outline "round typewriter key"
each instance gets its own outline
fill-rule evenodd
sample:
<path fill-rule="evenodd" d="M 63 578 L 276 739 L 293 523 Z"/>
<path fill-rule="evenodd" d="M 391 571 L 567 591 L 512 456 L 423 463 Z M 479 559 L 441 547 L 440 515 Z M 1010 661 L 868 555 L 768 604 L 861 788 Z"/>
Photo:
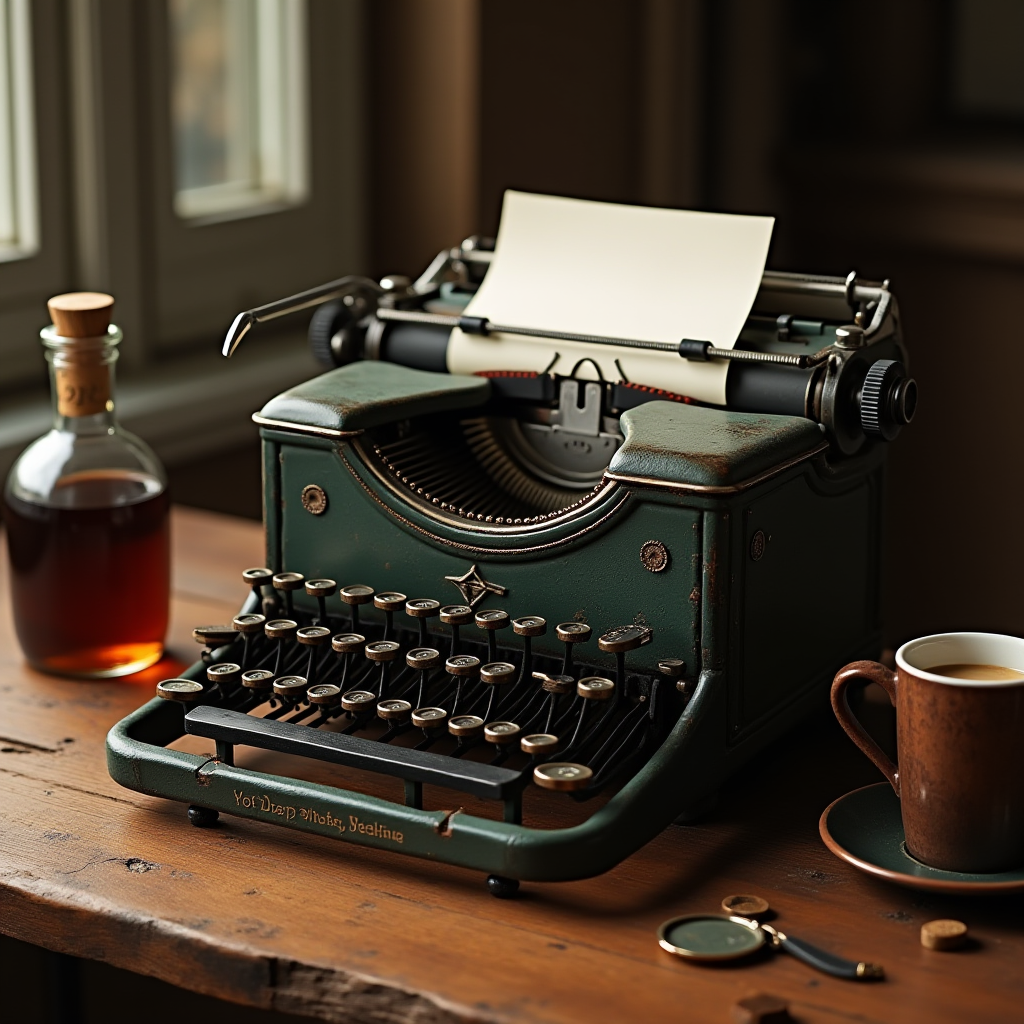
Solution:
<path fill-rule="evenodd" d="M 484 729 L 484 720 L 475 715 L 461 715 L 450 719 L 448 725 L 449 733 L 460 738 L 466 738 L 478 736 Z"/>
<path fill-rule="evenodd" d="M 445 663 L 445 669 L 448 674 L 456 677 L 469 678 L 476 677 L 479 673 L 481 663 L 479 658 L 469 655 L 459 655 L 448 658 Z"/>
<path fill-rule="evenodd" d="M 338 705 L 341 699 L 341 690 L 338 686 L 331 684 L 319 684 L 308 688 L 307 693 L 308 703 L 322 707 L 330 707 Z"/>
<path fill-rule="evenodd" d="M 245 583 L 257 588 L 271 583 L 274 574 L 269 568 L 261 567 L 256 567 L 243 570 L 242 577 Z"/>
<path fill-rule="evenodd" d="M 487 630 L 495 630 L 507 628 L 510 623 L 510 618 L 507 612 L 499 609 L 485 609 L 476 613 L 474 617 L 474 622 L 479 628 Z"/>
<path fill-rule="evenodd" d="M 295 572 L 284 572 L 273 575 L 272 580 L 273 586 L 277 589 L 287 592 L 293 592 L 303 588 L 305 579 L 303 574 Z"/>
<path fill-rule="evenodd" d="M 411 719 L 413 725 L 419 728 L 427 730 L 442 728 L 445 720 L 447 717 L 447 713 L 443 708 L 433 707 L 426 707 L 417 709 L 412 712 Z"/>
<path fill-rule="evenodd" d="M 157 683 L 156 692 L 159 697 L 184 703 L 195 701 L 204 691 L 204 686 L 200 683 L 192 680 L 181 678 L 173 678 Z"/>
<path fill-rule="evenodd" d="M 472 608 L 466 605 L 448 605 L 440 608 L 439 613 L 441 622 L 448 625 L 465 625 L 471 623 L 475 617 Z"/>
<path fill-rule="evenodd" d="M 412 706 L 408 701 L 397 699 L 389 699 L 378 702 L 377 707 L 377 714 L 379 718 L 389 721 L 402 721 L 408 719 L 412 711 Z"/>
<path fill-rule="evenodd" d="M 366 639 L 363 635 L 355 633 L 345 633 L 335 635 L 331 641 L 332 647 L 335 652 L 341 654 L 349 654 L 361 652 L 366 644 Z"/>
<path fill-rule="evenodd" d="M 577 684 L 577 694 L 582 698 L 601 701 L 611 698 L 616 687 L 612 681 L 602 677 L 594 676 L 580 678 Z"/>
<path fill-rule="evenodd" d="M 364 585 L 351 585 L 340 589 L 339 596 L 342 602 L 350 606 L 360 606 L 369 603 L 372 599 L 374 595 L 374 588 Z"/>
<path fill-rule="evenodd" d="M 380 610 L 389 611 L 394 611 L 405 605 L 407 599 L 406 595 L 396 592 L 384 592 L 374 595 L 373 600 L 374 607 Z"/>
<path fill-rule="evenodd" d="M 414 648 L 406 653 L 406 663 L 409 668 L 416 670 L 430 670 L 438 668 L 442 662 L 441 653 L 435 649 L 423 647 L 425 648 Z"/>
<path fill-rule="evenodd" d="M 343 694 L 341 700 L 342 707 L 345 711 L 357 713 L 370 711 L 376 703 L 378 698 L 373 692 L 364 690 L 352 690 Z"/>
<path fill-rule="evenodd" d="M 659 945 L 668 952 L 681 957 L 698 960 L 717 961 L 733 959 L 753 953 L 765 944 L 766 934 L 756 922 L 741 917 L 716 914 L 692 914 L 675 918 L 663 923 L 658 932 Z"/>
<path fill-rule="evenodd" d="M 534 756 L 545 756 L 555 752 L 560 744 L 559 738 L 555 734 L 543 733 L 538 733 L 522 737 L 520 741 L 520 748 L 524 753 Z"/>
<path fill-rule="evenodd" d="M 241 685 L 247 689 L 258 691 L 268 691 L 272 689 L 273 683 L 273 674 L 270 670 L 264 669 L 256 669 L 242 673 L 241 680 Z"/>
<path fill-rule="evenodd" d="M 212 683 L 220 683 L 226 686 L 231 686 L 235 685 L 239 682 L 242 671 L 241 666 L 235 663 L 218 663 L 207 666 L 207 680 Z"/>
<path fill-rule="evenodd" d="M 481 682 L 490 685 L 504 685 L 513 681 L 516 673 L 516 667 L 510 662 L 492 662 L 481 666 L 480 675 Z"/>
<path fill-rule="evenodd" d="M 438 601 L 432 599 L 421 598 L 406 601 L 405 606 L 406 613 L 411 617 L 416 618 L 428 618 L 439 614 L 441 605 Z"/>
<path fill-rule="evenodd" d="M 366 644 L 364 650 L 365 656 L 370 660 L 378 663 L 385 662 L 390 662 L 396 659 L 400 651 L 400 645 L 394 641 L 383 640 L 371 642 Z"/>
<path fill-rule="evenodd" d="M 658 662 L 658 669 L 659 673 L 669 678 L 680 679 L 685 671 L 685 662 L 678 659 L 663 659 Z"/>
<path fill-rule="evenodd" d="M 326 598 L 333 595 L 337 590 L 337 582 L 329 579 L 315 579 L 305 581 L 305 591 L 309 596 Z"/>
<path fill-rule="evenodd" d="M 273 691 L 277 696 L 293 700 L 304 697 L 308 686 L 308 680 L 305 676 L 287 675 L 278 677 L 274 680 Z"/>
<path fill-rule="evenodd" d="M 512 721 L 497 721 L 486 724 L 484 730 L 485 741 L 499 746 L 517 743 L 521 733 L 521 727 Z"/>
<path fill-rule="evenodd" d="M 551 762 L 534 767 L 533 779 L 536 784 L 546 789 L 560 791 L 572 791 L 584 788 L 588 785 L 593 773 L 588 766 L 567 762 Z"/>
<path fill-rule="evenodd" d="M 559 641 L 566 644 L 573 644 L 585 642 L 589 639 L 592 634 L 592 629 L 588 624 L 577 622 L 564 622 L 556 626 L 556 636 Z"/>
<path fill-rule="evenodd" d="M 547 624 L 545 619 L 541 617 L 532 615 L 518 618 L 512 621 L 512 625 L 514 632 L 518 635 L 526 637 L 535 637 L 543 635 L 546 633 Z"/>
<path fill-rule="evenodd" d="M 234 617 L 233 622 L 234 628 L 240 633 L 244 635 L 258 634 L 263 631 L 266 621 L 265 616 L 259 614 L 252 613 L 248 614 L 242 614 Z"/>
<path fill-rule="evenodd" d="M 546 673 L 537 671 L 532 673 L 533 678 L 541 682 L 543 691 L 559 695 L 571 693 L 575 685 L 575 680 L 573 676 L 569 675 L 550 675 Z"/>
<path fill-rule="evenodd" d="M 610 630 L 598 638 L 598 646 L 601 651 L 608 653 L 623 653 L 635 650 L 653 640 L 653 631 L 646 626 L 634 625 L 626 625 Z"/>
<path fill-rule="evenodd" d="M 309 627 L 301 627 L 296 632 L 296 640 L 301 644 L 314 647 L 323 645 L 330 642 L 331 632 L 329 628 L 324 626 L 311 626 Z"/>
<path fill-rule="evenodd" d="M 299 627 L 296 621 L 289 619 L 274 619 L 265 623 L 264 630 L 266 636 L 270 639 L 282 640 L 293 639 Z"/>

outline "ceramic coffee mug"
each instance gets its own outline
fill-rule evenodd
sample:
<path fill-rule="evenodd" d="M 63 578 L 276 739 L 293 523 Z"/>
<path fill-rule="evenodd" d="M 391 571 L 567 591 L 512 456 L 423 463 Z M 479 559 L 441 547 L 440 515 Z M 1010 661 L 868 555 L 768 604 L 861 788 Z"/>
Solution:
<path fill-rule="evenodd" d="M 986 633 L 950 633 L 921 638 L 903 645 L 896 653 L 896 673 L 875 662 L 859 661 L 846 666 L 835 677 L 831 694 L 833 709 L 843 729 L 889 780 L 900 800 L 907 852 L 931 867 L 966 873 L 988 873 L 1015 869 L 1024 864 L 1024 639 Z M 898 766 L 891 761 L 855 718 L 848 704 L 847 687 L 856 680 L 873 681 L 884 688 L 897 712 Z M 999 666 L 1020 672 L 1020 678 L 978 680 L 938 674 L 930 670 L 944 666 L 948 671 L 966 665 Z"/>

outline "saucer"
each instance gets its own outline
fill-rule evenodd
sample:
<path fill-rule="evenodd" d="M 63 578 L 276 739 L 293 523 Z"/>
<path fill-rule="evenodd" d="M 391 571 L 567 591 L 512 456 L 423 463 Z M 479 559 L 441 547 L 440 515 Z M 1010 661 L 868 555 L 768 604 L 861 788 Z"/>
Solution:
<path fill-rule="evenodd" d="M 860 870 L 886 880 L 918 889 L 951 894 L 978 894 L 1024 891 L 1024 866 L 1012 871 L 984 874 L 961 873 L 930 867 L 916 860 L 906 851 L 899 799 L 886 781 L 850 792 L 833 802 L 823 813 L 819 822 L 820 835 L 831 852 Z"/>

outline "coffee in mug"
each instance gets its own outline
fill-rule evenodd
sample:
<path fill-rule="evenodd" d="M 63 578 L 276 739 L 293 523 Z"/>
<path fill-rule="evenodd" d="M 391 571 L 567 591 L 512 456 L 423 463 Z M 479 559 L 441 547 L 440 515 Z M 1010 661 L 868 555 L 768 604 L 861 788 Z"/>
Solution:
<path fill-rule="evenodd" d="M 832 706 L 843 729 L 889 780 L 900 800 L 907 852 L 928 866 L 957 872 L 986 873 L 1011 870 L 1024 865 L 1024 639 L 986 633 L 950 633 L 921 638 L 903 645 L 896 653 L 896 673 L 873 661 L 852 662 L 836 675 L 832 689 Z M 857 721 L 848 705 L 847 687 L 857 679 L 878 683 L 886 691 L 897 712 L 898 766 L 891 761 Z"/>

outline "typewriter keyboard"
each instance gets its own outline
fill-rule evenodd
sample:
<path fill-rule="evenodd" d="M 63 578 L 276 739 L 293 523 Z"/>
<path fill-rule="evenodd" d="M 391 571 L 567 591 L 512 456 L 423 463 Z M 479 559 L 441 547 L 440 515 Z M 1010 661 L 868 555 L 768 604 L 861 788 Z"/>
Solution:
<path fill-rule="evenodd" d="M 315 758 L 402 778 L 408 806 L 422 807 L 424 782 L 503 802 L 505 821 L 520 822 L 522 789 L 529 784 L 584 800 L 631 776 L 644 764 L 676 721 L 688 694 L 684 662 L 664 659 L 654 671 L 635 671 L 629 655 L 654 639 L 650 627 L 628 623 L 595 636 L 591 626 L 574 620 L 553 625 L 534 614 L 513 618 L 506 610 L 453 605 L 356 584 L 339 588 L 337 582 L 259 568 L 242 574 L 255 593 L 248 604 L 269 613 L 239 613 L 231 625 L 198 627 L 193 636 L 205 646 L 206 680 L 170 679 L 157 685 L 158 696 L 184 704 L 186 732 L 216 741 L 218 759 L 232 764 L 235 744 Z M 615 670 L 599 670 L 588 664 L 587 651 L 595 648 L 615 658 Z M 560 658 L 533 651 L 535 638 L 553 635 L 562 649 Z M 293 595 L 300 590 L 316 600 L 317 611 L 309 616 L 297 610 Z M 383 625 L 369 623 L 360 611 L 370 605 L 383 614 Z M 514 651 L 501 643 L 510 633 L 519 639 Z"/>

